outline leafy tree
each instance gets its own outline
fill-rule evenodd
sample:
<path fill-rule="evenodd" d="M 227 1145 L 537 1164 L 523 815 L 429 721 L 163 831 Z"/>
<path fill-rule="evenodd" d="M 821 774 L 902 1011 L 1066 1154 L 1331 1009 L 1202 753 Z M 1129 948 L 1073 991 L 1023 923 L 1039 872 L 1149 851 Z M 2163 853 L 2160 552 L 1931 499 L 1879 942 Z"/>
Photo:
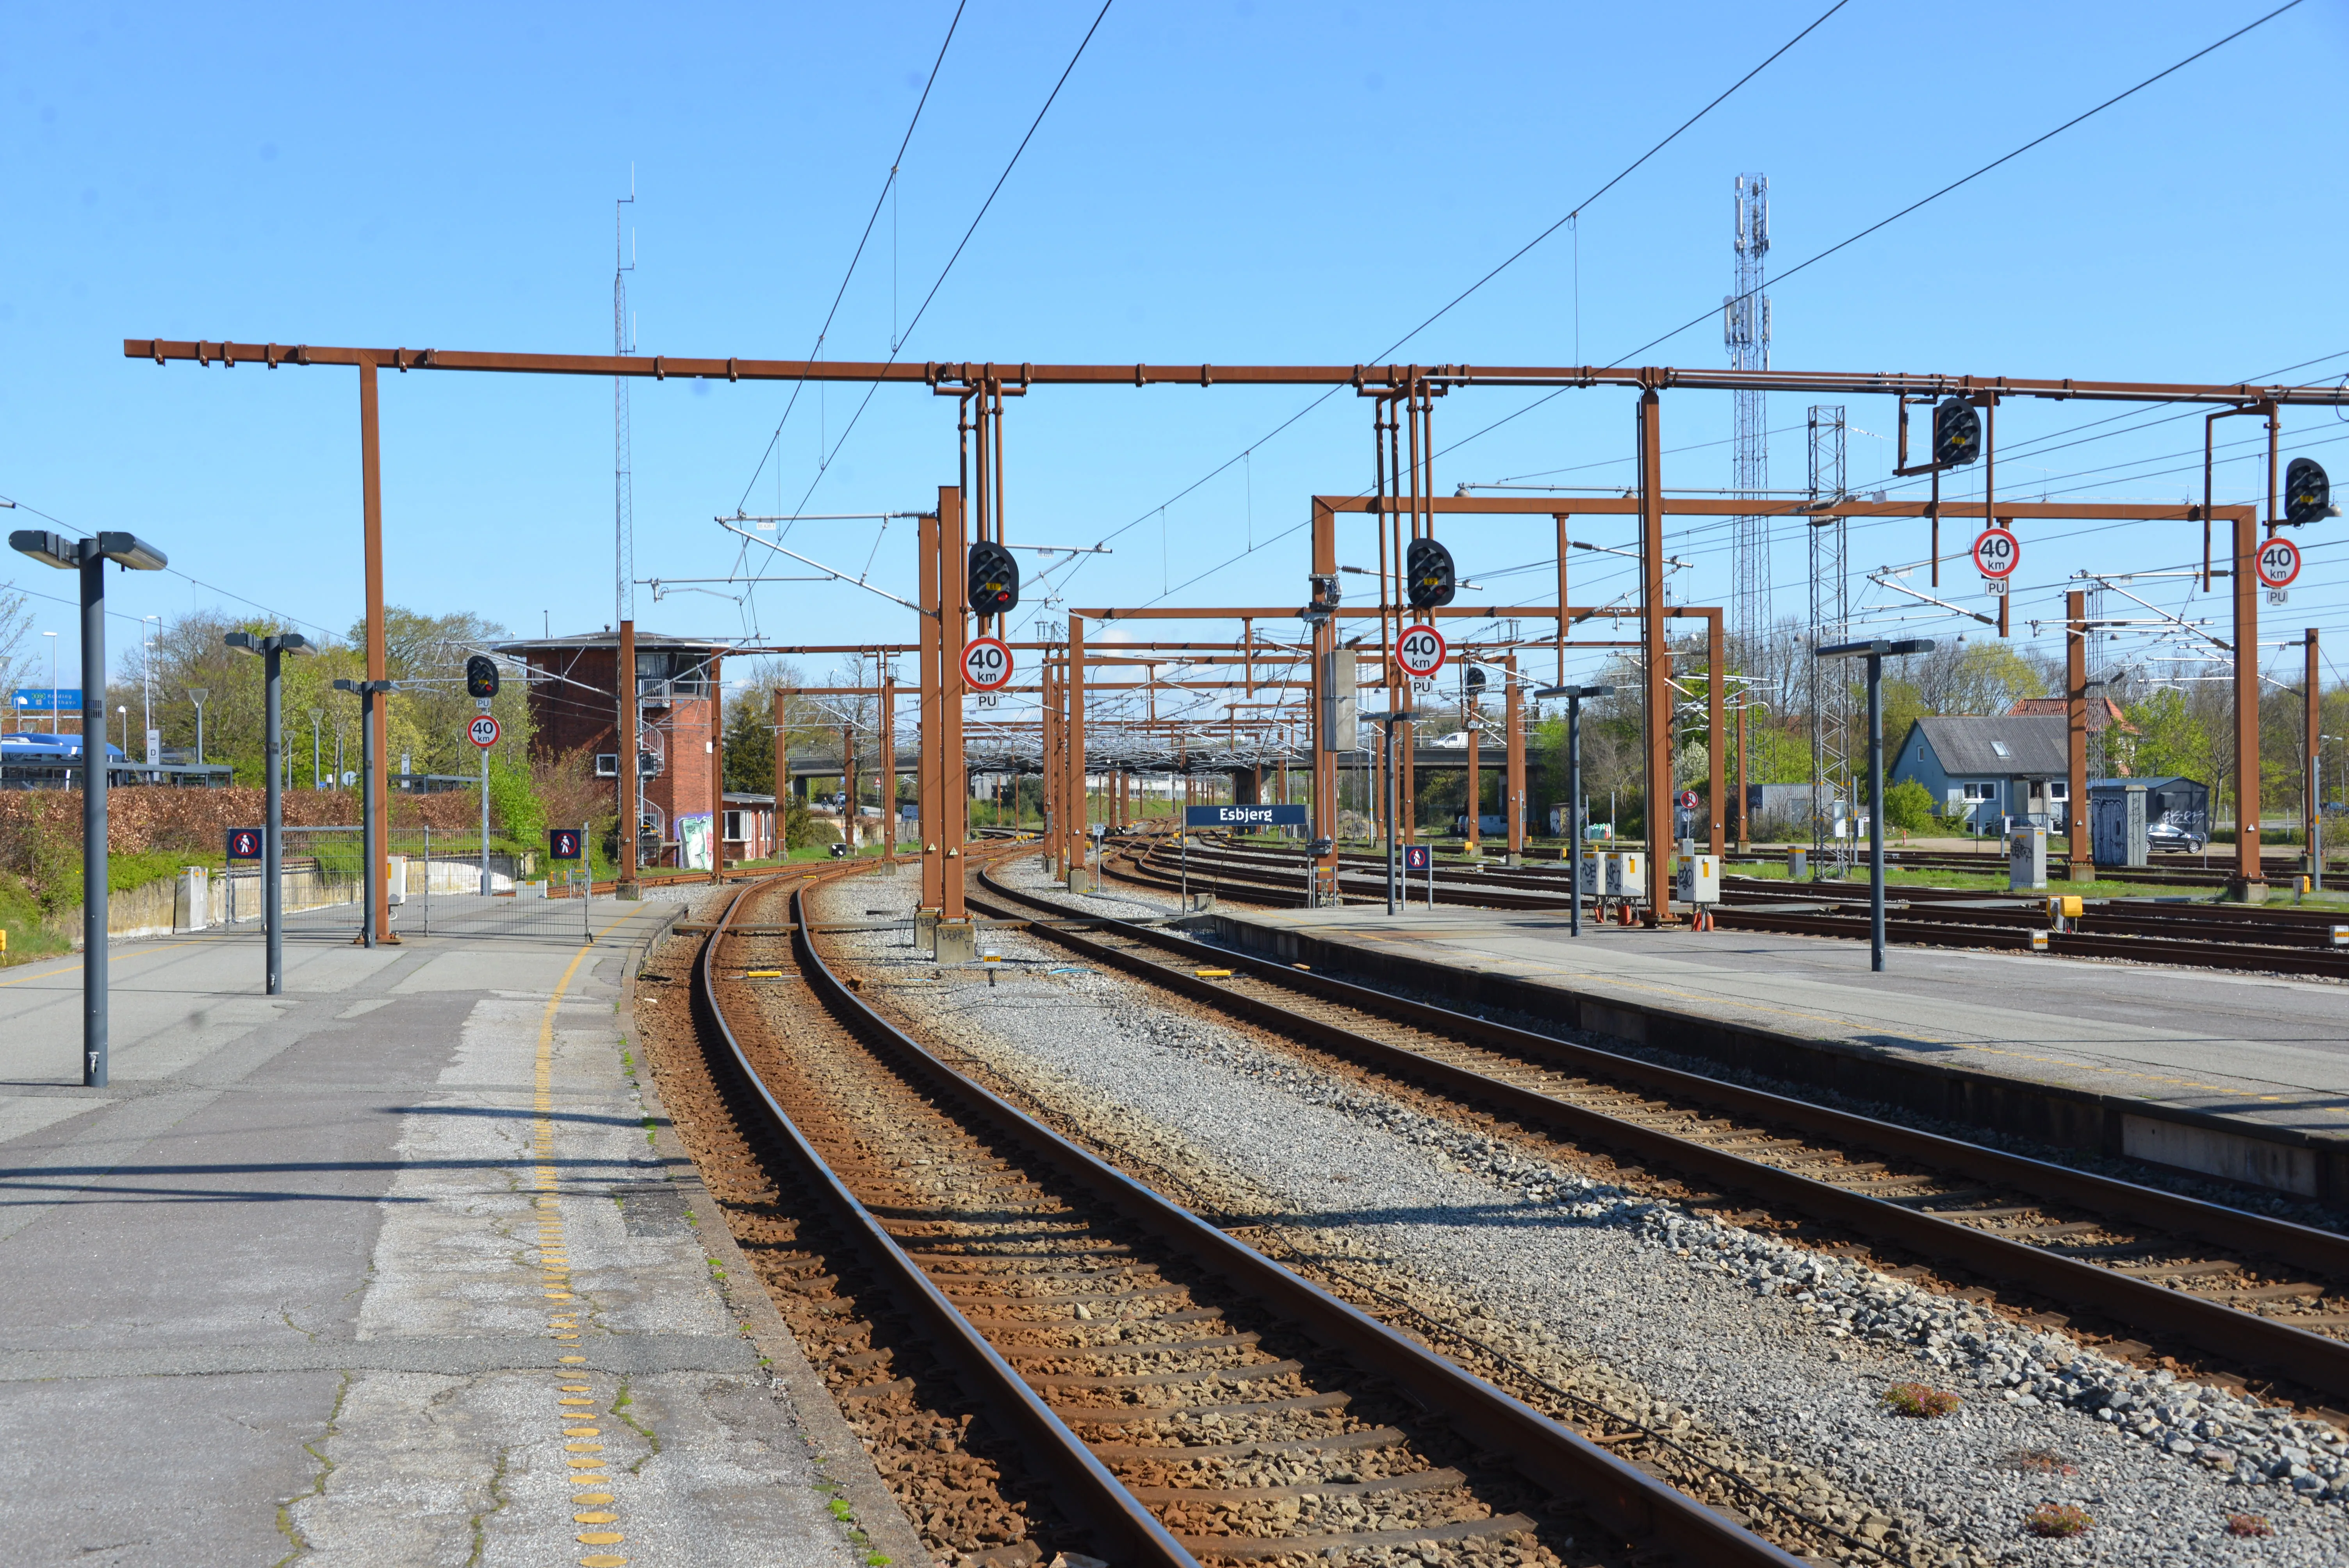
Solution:
<path fill-rule="evenodd" d="M 2138 732 L 2128 748 L 2132 773 L 2141 777 L 2185 776 L 2207 784 L 2216 784 L 2220 758 L 2209 724 L 2194 712 L 2186 694 L 2176 687 L 2164 687 L 2125 709 L 2128 719 Z"/>
<path fill-rule="evenodd" d="M 1930 791 L 1920 782 L 1909 779 L 1888 788 L 1885 797 L 1884 818 L 1888 825 L 1910 832 L 1927 832 L 1933 827 L 1933 801 Z"/>

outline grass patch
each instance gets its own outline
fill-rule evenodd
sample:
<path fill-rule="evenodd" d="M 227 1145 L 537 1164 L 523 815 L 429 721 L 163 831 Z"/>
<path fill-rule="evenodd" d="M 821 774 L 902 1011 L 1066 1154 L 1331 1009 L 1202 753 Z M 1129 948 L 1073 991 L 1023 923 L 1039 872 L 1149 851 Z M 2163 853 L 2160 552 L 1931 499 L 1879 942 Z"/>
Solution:
<path fill-rule="evenodd" d="M 43 906 L 27 886 L 15 874 L 0 871 L 0 932 L 5 932 L 5 953 L 0 953 L 0 966 L 27 963 L 67 954 L 72 950 L 68 937 L 47 927 Z"/>
<path fill-rule="evenodd" d="M 1958 1395 L 1919 1383 L 1905 1382 L 1890 1386 L 1882 1396 L 1882 1402 L 1895 1413 L 1909 1418 L 1930 1419 L 1951 1414 L 1963 1404 Z"/>
<path fill-rule="evenodd" d="M 2085 1533 L 2095 1523 L 2094 1517 L 2074 1504 L 2041 1504 L 2026 1516 L 2025 1527 L 2033 1535 L 2049 1538 L 2066 1538 Z"/>

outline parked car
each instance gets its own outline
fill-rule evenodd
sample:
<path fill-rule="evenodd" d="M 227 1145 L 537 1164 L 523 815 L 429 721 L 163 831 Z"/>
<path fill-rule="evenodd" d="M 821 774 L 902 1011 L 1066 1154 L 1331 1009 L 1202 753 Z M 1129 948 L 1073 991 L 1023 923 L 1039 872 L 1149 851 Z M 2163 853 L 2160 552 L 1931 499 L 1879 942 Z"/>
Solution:
<path fill-rule="evenodd" d="M 2148 851 L 2176 851 L 2191 853 L 2201 853 L 2208 844 L 2208 835 L 2191 828 L 2165 820 L 2148 824 L 2146 832 Z"/>
<path fill-rule="evenodd" d="M 1433 738 L 1424 743 L 1427 748 L 1433 749 L 1466 750 L 1469 744 L 1469 734 L 1464 729 Z"/>

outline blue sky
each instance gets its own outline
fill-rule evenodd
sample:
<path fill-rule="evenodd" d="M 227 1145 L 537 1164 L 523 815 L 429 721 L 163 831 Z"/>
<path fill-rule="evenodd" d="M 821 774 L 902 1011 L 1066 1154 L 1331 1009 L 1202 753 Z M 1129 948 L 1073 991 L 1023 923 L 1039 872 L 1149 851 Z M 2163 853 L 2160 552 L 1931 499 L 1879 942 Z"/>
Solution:
<path fill-rule="evenodd" d="M 643 353 L 797 357 L 811 348 L 954 8 L 928 0 L 880 7 L 527 8 L 13 6 L 0 76 L 10 200 L 0 256 L 0 493 L 81 528 L 137 528 L 189 575 L 117 579 L 116 606 L 131 615 L 247 600 L 340 631 L 360 606 L 356 389 L 348 371 L 162 368 L 119 356 L 128 335 L 608 352 L 616 199 L 636 173 L 634 302 Z M 935 359 L 1352 362 L 1374 354 L 1575 205 L 1817 15 L 1827 3 L 1621 6 L 1116 4 L 904 352 Z M 2307 378 L 2349 375 L 2349 324 L 2337 281 L 2345 228 L 2326 95 L 2349 64 L 2349 13 L 2335 0 L 2308 4 L 1773 291 L 1776 366 L 2220 381 L 2309 362 Z M 1606 362 L 1698 315 L 1646 362 L 1718 366 L 1733 175 L 1768 172 L 1779 272 L 2271 10 L 2271 4 L 1978 5 L 1952 12 L 1855 0 L 1682 137 L 1399 354 L 1428 362 Z M 1301 598 L 1305 497 L 1368 482 L 1366 408 L 1340 397 L 1268 440 L 1309 393 L 1164 387 L 1043 390 L 1012 408 L 1008 489 L 1015 539 L 1114 544 L 1081 569 L 1070 603 L 1137 603 L 1220 566 L 1178 596 L 1200 603 Z M 425 611 L 475 609 L 520 632 L 594 630 L 612 619 L 612 393 L 608 381 L 387 376 L 383 423 L 390 597 Z M 839 438 L 863 389 L 805 395 L 761 470 L 789 388 L 670 381 L 633 393 L 638 574 L 726 576 L 739 549 L 709 519 L 733 510 L 886 511 L 924 504 L 954 472 L 953 405 L 916 389 L 882 391 L 812 491 L 818 449 Z M 824 353 L 881 358 L 951 252 L 1099 7 L 972 0 Z M 2116 410 L 2027 403 L 2002 410 L 2002 487 L 2163 500 L 2199 492 L 2196 419 L 2029 455 L 2023 448 Z M 1438 487 L 1572 469 L 1556 482 L 1630 480 L 1630 396 L 1576 390 L 1438 458 Z M 910 636 L 910 614 L 851 588 L 775 583 L 749 601 L 638 591 L 647 628 L 805 642 Z M 2046 614 L 2074 569 L 2182 565 L 2199 536 L 2155 529 L 2027 537 L 2019 617 Z M 1668 480 L 1698 489 L 1729 482 L 1727 396 L 1667 397 Z M 2309 569 L 2271 626 L 2349 634 L 2338 523 L 2308 531 Z M 910 591 L 908 530 L 802 524 L 807 552 Z M 1469 575 L 1537 558 L 1546 525 L 1454 534 Z M 1445 398 L 1436 426 L 1448 447 L 1530 400 L 1496 389 Z M 1729 593 L 1725 534 L 1674 542 L 1697 565 L 1675 595 L 1716 603 Z M 1889 407 L 1852 403 L 1854 484 L 1890 466 Z M 2349 423 L 2296 411 L 2290 442 L 2348 476 Z M 1774 480 L 1801 482 L 1804 408 L 1772 404 Z M 1919 559 L 1922 540 L 1885 529 L 1854 534 L 1856 569 Z M 1775 560 L 1779 608 L 1803 606 L 1801 542 L 1785 539 Z M 2221 470 L 2221 492 L 2247 500 L 2264 473 L 2245 460 Z M 69 581 L 28 564 L 0 569 L 45 593 Z M 68 606 L 41 601 L 39 626 L 73 636 Z"/>

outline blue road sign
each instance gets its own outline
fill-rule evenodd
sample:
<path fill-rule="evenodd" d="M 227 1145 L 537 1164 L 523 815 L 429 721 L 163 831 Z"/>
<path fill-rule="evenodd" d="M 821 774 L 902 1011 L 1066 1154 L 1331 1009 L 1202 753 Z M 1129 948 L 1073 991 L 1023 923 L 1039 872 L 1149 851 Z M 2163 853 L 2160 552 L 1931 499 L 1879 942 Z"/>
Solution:
<path fill-rule="evenodd" d="M 1406 871 L 1417 872 L 1429 870 L 1432 862 L 1432 849 L 1427 845 L 1406 845 L 1404 849 L 1404 867 Z"/>
<path fill-rule="evenodd" d="M 1307 807 L 1302 804 L 1282 805 L 1216 805 L 1185 807 L 1184 825 L 1187 828 L 1212 827 L 1304 827 L 1308 821 Z"/>
<path fill-rule="evenodd" d="M 232 828 L 227 830 L 226 842 L 226 859 L 233 861 L 244 860 L 249 861 L 261 860 L 264 855 L 264 831 L 257 828 Z"/>
<path fill-rule="evenodd" d="M 581 858 L 581 829 L 548 829 L 549 858 L 554 861 L 575 861 Z"/>
<path fill-rule="evenodd" d="M 20 688 L 12 695 L 13 707 L 19 712 L 38 712 L 78 713 L 82 709 L 83 695 L 79 688 L 41 686 L 36 688 Z"/>

